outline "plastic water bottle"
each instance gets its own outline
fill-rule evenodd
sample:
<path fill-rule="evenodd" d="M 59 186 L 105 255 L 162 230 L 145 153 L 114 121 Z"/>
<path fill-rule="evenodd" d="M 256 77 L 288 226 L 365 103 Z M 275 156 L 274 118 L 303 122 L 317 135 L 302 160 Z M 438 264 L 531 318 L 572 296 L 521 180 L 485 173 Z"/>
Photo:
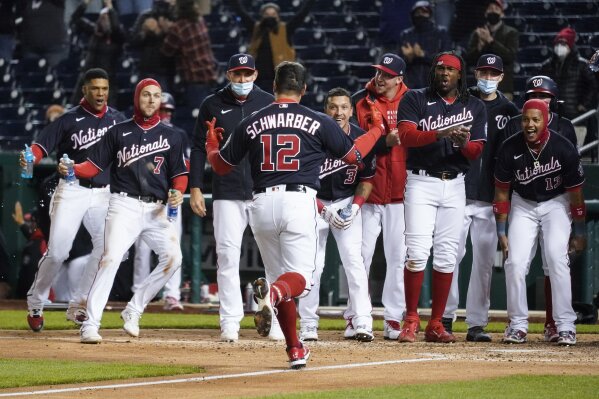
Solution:
<path fill-rule="evenodd" d="M 341 217 L 341 218 L 346 219 L 350 218 L 352 214 L 352 203 L 349 203 L 347 206 L 339 210 L 338 213 Z"/>
<path fill-rule="evenodd" d="M 22 168 L 21 177 L 25 179 L 30 179 L 34 176 L 33 175 L 34 155 L 30 147 L 26 144 L 25 145 L 24 157 L 27 165 Z"/>
<path fill-rule="evenodd" d="M 167 210 L 167 217 L 170 223 L 176 220 L 178 215 L 178 206 L 172 206 L 169 204 L 168 203 Z M 176 191 L 172 189 L 170 191 L 171 195 L 172 194 Z"/>
<path fill-rule="evenodd" d="M 74 170 L 74 161 L 70 159 L 69 158 L 67 154 L 65 153 L 62 158 L 63 164 L 67 165 L 67 173 L 65 177 L 66 182 L 71 185 L 75 183 L 73 182 L 77 179 L 76 178 Z"/>

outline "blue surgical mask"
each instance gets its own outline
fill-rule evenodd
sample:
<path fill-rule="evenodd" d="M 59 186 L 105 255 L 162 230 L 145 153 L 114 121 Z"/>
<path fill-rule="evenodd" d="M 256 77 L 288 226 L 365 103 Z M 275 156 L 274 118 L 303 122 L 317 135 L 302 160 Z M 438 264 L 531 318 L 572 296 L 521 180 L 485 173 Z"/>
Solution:
<path fill-rule="evenodd" d="M 483 93 L 487 95 L 491 94 L 496 91 L 499 83 L 499 81 L 494 80 L 490 80 L 480 79 L 477 82 L 477 86 L 479 90 Z"/>
<path fill-rule="evenodd" d="M 231 88 L 236 95 L 244 97 L 248 95 L 251 91 L 253 87 L 253 82 L 237 83 L 231 82 Z"/>

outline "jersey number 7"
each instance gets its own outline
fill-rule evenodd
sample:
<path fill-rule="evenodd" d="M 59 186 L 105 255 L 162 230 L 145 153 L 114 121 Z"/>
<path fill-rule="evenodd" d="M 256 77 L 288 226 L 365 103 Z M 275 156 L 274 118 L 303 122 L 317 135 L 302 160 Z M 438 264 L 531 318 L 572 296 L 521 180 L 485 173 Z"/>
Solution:
<path fill-rule="evenodd" d="M 296 134 L 284 134 L 276 136 L 276 144 L 278 148 L 273 157 L 273 148 L 272 146 L 273 136 L 268 134 L 264 134 L 259 137 L 262 145 L 263 161 L 261 164 L 261 171 L 298 171 L 300 163 L 298 159 L 294 158 L 299 154 L 301 140 Z"/>

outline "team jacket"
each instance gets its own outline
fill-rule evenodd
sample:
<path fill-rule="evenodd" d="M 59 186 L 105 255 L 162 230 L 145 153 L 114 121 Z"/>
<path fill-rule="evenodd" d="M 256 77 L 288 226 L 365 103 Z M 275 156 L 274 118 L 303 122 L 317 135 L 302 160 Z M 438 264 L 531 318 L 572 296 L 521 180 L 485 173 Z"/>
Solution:
<path fill-rule="evenodd" d="M 493 174 L 495 163 L 494 157 L 497 144 L 497 139 L 500 134 L 501 129 L 503 129 L 511 118 L 519 113 L 518 108 L 500 92 L 497 90 L 497 96 L 494 100 L 488 101 L 482 101 L 486 108 L 488 126 L 487 135 L 487 142 L 480 157 L 470 162 L 470 168 L 465 177 L 466 194 L 466 198 L 470 200 L 476 200 L 491 203 L 494 198 L 494 179 Z M 469 89 L 470 93 L 480 99 L 480 91 L 475 87 Z"/>
<path fill-rule="evenodd" d="M 172 179 L 177 176 L 188 174 L 184 159 L 185 139 L 179 132 L 163 123 L 159 123 L 146 131 L 135 123 L 133 119 L 129 119 L 110 128 L 100 143 L 89 155 L 88 160 L 103 171 L 111 164 L 110 176 L 111 180 L 110 192 L 115 193 L 123 192 L 137 196 L 153 196 L 158 199 L 166 202 Z"/>
<path fill-rule="evenodd" d="M 412 90 L 403 97 L 398 112 L 398 122 L 408 121 L 415 124 L 418 130 L 428 131 L 439 130 L 462 124 L 471 126 L 470 133 L 470 141 L 486 141 L 487 119 L 485 107 L 481 100 L 471 95 L 465 100 L 456 99 L 453 104 L 449 104 L 438 94 L 433 92 L 428 88 Z M 460 173 L 464 173 L 468 171 L 470 163 L 462 153 L 459 147 L 455 145 L 447 137 L 424 146 L 408 148 L 407 170 L 420 169 L 435 172 L 449 171 Z"/>
<path fill-rule="evenodd" d="M 568 189 L 580 186 L 584 181 L 584 173 L 577 150 L 566 138 L 550 130 L 549 139 L 538 155 L 534 155 L 527 145 L 522 131 L 508 138 L 500 147 L 497 154 L 497 161 L 495 169 L 495 177 L 499 182 L 512 184 L 512 188 L 524 199 L 536 202 L 544 202 L 564 193 Z"/>
<path fill-rule="evenodd" d="M 348 165 L 343 161 L 333 157 L 328 154 L 326 159 L 320 168 L 320 189 L 318 190 L 317 197 L 324 200 L 335 201 L 349 197 L 353 195 L 356 187 L 360 181 L 371 178 L 375 175 L 376 161 L 374 154 L 371 151 L 363 160 L 365 167 L 359 171 L 357 165 Z M 349 124 L 350 128 L 349 137 L 353 140 L 365 133 L 363 129 L 353 124 Z"/>
<path fill-rule="evenodd" d="M 190 158 L 191 165 L 190 170 L 190 187 L 203 189 L 204 173 L 204 167 L 206 163 L 206 151 L 205 147 L 206 137 L 206 129 L 205 122 L 216 116 L 216 126 L 224 128 L 222 146 L 233 132 L 237 125 L 245 118 L 264 107 L 272 103 L 275 98 L 255 85 L 243 103 L 238 101 L 231 92 L 229 85 L 206 98 L 201 105 L 193 137 L 193 143 Z M 246 158 L 228 174 L 220 176 L 215 173 L 212 176 L 212 194 L 214 200 L 248 200 L 252 198 L 252 190 L 253 184 L 251 176 L 249 163 Z"/>
<path fill-rule="evenodd" d="M 120 112 L 110 107 L 101 118 L 87 111 L 81 106 L 75 106 L 66 112 L 60 117 L 42 130 L 34 143 L 44 150 L 46 157 L 55 150 L 59 159 L 65 153 L 76 163 L 87 161 L 88 154 L 100 141 L 110 127 L 126 119 Z M 91 179 L 92 186 L 104 186 L 110 183 L 109 173 L 103 172 Z"/>
<path fill-rule="evenodd" d="M 399 104 L 404 95 L 409 90 L 405 83 L 401 85 L 395 97 L 391 101 L 383 96 L 377 97 L 373 87 L 373 80 L 367 83 L 365 89 L 359 91 L 352 96 L 352 100 L 354 107 L 354 112 L 360 127 L 365 130 L 370 129 L 370 108 L 366 100 L 366 96 L 376 99 L 375 103 L 383 116 L 385 127 L 385 133 L 372 150 L 376 156 L 376 171 L 375 176 L 366 180 L 373 184 L 373 188 L 367 202 L 374 204 L 386 204 L 398 202 L 402 202 L 403 198 L 406 179 L 406 149 L 402 146 L 393 146 L 390 150 L 385 143 L 385 135 L 397 127 L 397 116 Z"/>

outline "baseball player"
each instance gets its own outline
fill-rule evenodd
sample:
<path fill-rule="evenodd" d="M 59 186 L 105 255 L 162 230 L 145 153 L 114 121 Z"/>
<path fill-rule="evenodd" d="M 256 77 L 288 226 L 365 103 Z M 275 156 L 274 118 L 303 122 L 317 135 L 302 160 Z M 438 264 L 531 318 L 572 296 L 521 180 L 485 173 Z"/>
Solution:
<path fill-rule="evenodd" d="M 135 243 L 134 271 L 133 276 L 133 284 L 132 291 L 135 293 L 145 279 L 150 273 L 152 252 L 149 246 L 140 236 Z M 182 129 L 172 124 L 171 119 L 175 109 L 175 101 L 173 96 L 169 93 L 163 91 L 159 114 L 161 122 L 177 131 L 184 138 L 185 158 L 186 165 L 189 161 L 189 155 L 188 134 Z M 181 297 L 180 287 L 181 283 L 181 275 L 182 267 L 175 271 L 172 278 L 167 281 L 163 290 L 164 310 L 183 310 L 184 308 L 180 301 Z M 180 208 L 174 224 L 180 241 L 182 234 L 182 212 Z"/>
<path fill-rule="evenodd" d="M 109 195 L 109 173 L 102 173 L 92 178 L 81 178 L 70 184 L 61 179 L 52 197 L 50 208 L 51 226 L 47 251 L 40 261 L 35 279 L 27 294 L 28 312 L 27 320 L 30 328 L 36 332 L 41 331 L 44 325 L 43 308 L 52 283 L 62 264 L 68 257 L 75 237 L 82 222 L 92 238 L 93 246 L 91 256 L 82 276 L 75 297 L 70 301 L 67 313 L 67 319 L 79 324 L 86 318 L 85 306 L 86 296 L 93 280 L 98 262 L 104 247 L 104 221 L 108 207 Z M 83 97 L 79 105 L 72 108 L 42 130 L 32 147 L 36 163 L 56 150 L 57 158 L 66 153 L 74 162 L 82 162 L 106 133 L 108 128 L 125 119 L 123 115 L 107 105 L 109 86 L 108 74 L 103 69 L 90 69 L 84 74 L 82 91 Z M 23 155 L 20 162 L 24 162 Z"/>
<path fill-rule="evenodd" d="M 356 165 L 349 165 L 335 158 L 327 157 L 320 168 L 320 187 L 316 196 L 325 205 L 333 211 L 342 209 L 350 205 L 353 210 L 348 219 L 342 220 L 340 215 L 335 211 L 329 225 L 324 219 L 317 219 L 317 228 L 318 242 L 316 258 L 316 268 L 313 278 L 313 287 L 308 295 L 299 300 L 300 330 L 300 340 L 305 341 L 318 341 L 318 314 L 320 280 L 325 264 L 325 256 L 327 239 L 330 230 L 335 239 L 348 281 L 350 303 L 344 314 L 347 326 L 352 325 L 351 333 L 345 338 L 353 338 L 362 342 L 369 342 L 373 340 L 371 313 L 372 309 L 368 286 L 368 276 L 361 256 L 362 224 L 360 208 L 372 190 L 372 183 L 365 180 L 374 177 L 376 163 L 374 156 L 369 154 L 364 160 L 365 168 L 359 171 Z M 354 139 L 364 134 L 364 130 L 349 122 L 353 112 L 350 92 L 341 88 L 334 88 L 328 92 L 325 102 L 325 113 L 334 119 L 337 123 L 350 138 Z M 376 113 L 380 120 L 374 123 L 379 126 L 382 122 L 382 115 Z"/>
<path fill-rule="evenodd" d="M 572 345 L 576 343 L 575 314 L 571 302 L 572 297 L 568 253 L 569 247 L 578 252 L 583 250 L 586 244 L 585 207 L 582 189 L 584 174 L 577 150 L 566 138 L 548 129 L 549 111 L 546 103 L 538 99 L 531 99 L 524 104 L 522 118 L 522 132 L 512 136 L 503 143 L 498 152 L 495 170 L 495 185 L 494 210 L 496 218 L 498 238 L 505 258 L 508 316 L 510 321 L 503 338 L 504 343 L 526 343 L 528 326 L 528 312 L 525 280 L 536 249 L 537 237 L 543 236 L 542 245 L 552 287 L 553 316 L 558 332 L 558 345 Z M 510 210 L 509 191 L 511 186 L 513 190 Z M 571 222 L 574 237 L 570 240 Z M 506 222 L 509 222 L 509 230 L 506 236 Z"/>
<path fill-rule="evenodd" d="M 538 75 L 527 80 L 526 85 L 526 100 L 535 98 L 543 100 L 550 108 L 548 129 L 566 137 L 577 148 L 577 138 L 574 127 L 570 120 L 562 116 L 557 113 L 559 91 L 556 83 L 550 78 L 546 76 Z M 546 318 L 544 326 L 544 339 L 548 342 L 557 342 L 559 336 L 555 322 L 553 319 L 551 285 L 547 264 L 543 250 L 543 245 L 541 245 L 541 251 L 543 270 L 545 276 L 544 285 L 544 289 L 546 309 Z M 491 143 L 491 153 L 495 154 L 500 144 L 513 135 L 519 133 L 522 129 L 522 114 L 512 118 L 506 126 L 503 131 L 499 131 L 499 139 Z M 541 234 L 540 241 L 544 240 Z"/>
<path fill-rule="evenodd" d="M 305 367 L 310 354 L 310 350 L 299 341 L 296 330 L 296 307 L 293 298 L 309 294 L 315 266 L 317 239 L 316 229 L 319 209 L 325 220 L 330 221 L 333 213 L 330 209 L 317 202 L 316 193 L 319 186 L 318 175 L 327 150 L 334 157 L 350 164 L 362 163 L 362 154 L 368 153 L 382 132 L 380 128 L 359 137 L 354 143 L 330 117 L 311 110 L 298 103 L 306 90 L 306 69 L 299 63 L 283 62 L 276 67 L 274 84 L 275 102 L 242 121 L 219 152 L 218 140 L 219 128 L 214 127 L 215 119 L 209 124 L 206 142 L 207 157 L 214 171 L 219 174 L 226 174 L 248 154 L 254 185 L 252 202 L 249 207 L 249 221 L 262 257 L 267 274 L 277 280 L 269 282 L 264 278 L 257 279 L 253 284 L 254 293 L 258 306 L 254 319 L 259 335 L 268 336 L 275 313 L 285 337 L 290 367 L 294 369 Z"/>
<path fill-rule="evenodd" d="M 240 322 L 244 316 L 243 302 L 240 287 L 239 265 L 243 235 L 249 221 L 248 207 L 251 203 L 252 195 L 252 181 L 249 161 L 245 158 L 226 176 L 213 175 L 213 220 L 217 259 L 217 283 L 219 288 L 221 340 L 228 342 L 238 341 Z M 226 76 L 229 82 L 227 86 L 205 99 L 201 106 L 196 124 L 191 159 L 191 198 L 190 203 L 193 211 L 200 217 L 207 215 L 202 190 L 206 160 L 206 122 L 216 117 L 216 126 L 223 128 L 223 135 L 228 138 L 242 119 L 272 103 L 274 97 L 262 90 L 254 83 L 258 75 L 253 57 L 248 54 L 236 54 L 230 57 Z M 276 340 L 283 340 L 281 329 L 277 327 L 271 330 L 269 337 Z"/>
<path fill-rule="evenodd" d="M 97 273 L 88 295 L 87 307 L 88 319 L 81 325 L 81 343 L 99 343 L 102 339 L 98 332 L 103 311 L 122 257 L 140 235 L 159 256 L 159 264 L 143 282 L 121 314 L 125 332 L 134 337 L 139 336 L 139 319 L 145 308 L 181 265 L 182 257 L 179 239 L 174 224 L 168 221 L 164 204 L 168 202 L 171 207 L 180 206 L 187 183 L 187 171 L 184 160 L 184 138 L 174 129 L 161 122 L 158 113 L 162 95 L 160 85 L 153 79 L 144 79 L 138 83 L 134 96 L 134 114 L 133 118 L 113 126 L 84 163 L 74 165 L 76 176 L 89 178 L 101 172 L 111 165 L 110 203 L 106 218 L 106 237 L 104 251 L 97 267 Z M 59 172 L 66 175 L 66 167 L 61 161 Z"/>
<path fill-rule="evenodd" d="M 453 334 L 445 330 L 441 320 L 449 292 L 462 234 L 466 202 L 464 176 L 469 167 L 469 162 L 480 157 L 486 137 L 486 112 L 484 104 L 467 91 L 465 75 L 466 69 L 464 61 L 453 52 L 441 52 L 434 57 L 430 75 L 430 87 L 407 92 L 401 102 L 398 113 L 398 132 L 402 145 L 408 147 L 407 169 L 408 173 L 405 195 L 405 215 L 406 225 L 405 236 L 407 251 L 404 274 L 406 305 L 406 315 L 399 338 L 399 342 L 415 342 L 419 327 L 418 302 L 425 269 L 432 245 L 433 251 L 432 298 L 431 317 L 425 331 L 425 341 L 447 343 L 456 341 Z"/>
<path fill-rule="evenodd" d="M 378 236 L 383 232 L 383 239 L 386 262 L 386 273 L 382 296 L 382 302 L 384 306 L 384 339 L 397 339 L 400 332 L 400 326 L 405 310 L 403 271 L 405 254 L 404 229 L 404 192 L 406 176 L 405 164 L 406 156 L 406 148 L 398 144 L 397 127 L 397 110 L 400 101 L 408 90 L 407 86 L 403 83 L 403 75 L 406 68 L 404 60 L 396 54 L 387 53 L 382 56 L 379 63 L 374 66 L 376 74 L 366 85 L 365 89 L 359 91 L 353 96 L 358 124 L 363 129 L 368 130 L 372 124 L 370 107 L 367 101 L 373 98 L 376 107 L 383 116 L 384 135 L 377 143 L 374 149 L 376 156 L 376 175 L 367 180 L 373 187 L 371 194 L 362 208 L 362 255 L 367 274 L 370 270 Z M 346 326 L 346 335 L 350 336 L 353 330 L 351 319 Z"/>
<path fill-rule="evenodd" d="M 490 293 L 493 262 L 497 246 L 496 228 L 492 211 L 492 204 L 494 193 L 494 181 L 493 176 L 494 158 L 490 151 L 492 143 L 497 137 L 498 133 L 512 117 L 519 113 L 519 109 L 496 88 L 503 78 L 503 60 L 499 56 L 492 54 L 483 54 L 478 60 L 475 72 L 477 86 L 469 89 L 470 94 L 482 100 L 486 108 L 488 129 L 487 134 L 487 143 L 480 158 L 472 161 L 465 177 L 466 203 L 462 234 L 460 239 L 458 256 L 456 261 L 452 283 L 443 318 L 443 323 L 447 332 L 452 332 L 452 323 L 455 319 L 459 301 L 459 267 L 466 251 L 466 240 L 470 231 L 473 255 L 472 266 L 466 301 L 466 322 L 468 326 L 467 341 L 482 342 L 490 342 L 492 337 L 483 330 L 488 323 L 488 313 L 490 305 Z"/>

